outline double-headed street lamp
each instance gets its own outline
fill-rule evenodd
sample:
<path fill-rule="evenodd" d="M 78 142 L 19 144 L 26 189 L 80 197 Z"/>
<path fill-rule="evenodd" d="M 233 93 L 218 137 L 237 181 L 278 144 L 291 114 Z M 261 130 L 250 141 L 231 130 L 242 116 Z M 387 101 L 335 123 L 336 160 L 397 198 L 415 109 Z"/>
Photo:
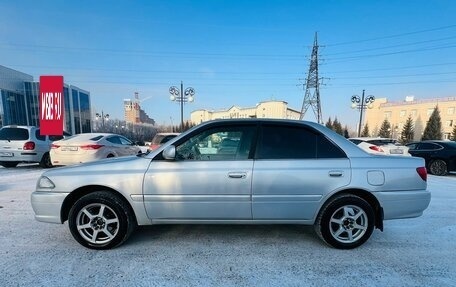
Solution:
<path fill-rule="evenodd" d="M 99 119 L 101 118 L 102 122 L 102 127 L 104 127 L 104 121 L 107 120 L 105 121 L 109 120 L 109 114 L 104 114 L 103 110 L 101 113 L 102 114 L 96 113 L 95 117 L 97 121 Z"/>
<path fill-rule="evenodd" d="M 363 115 L 364 110 L 368 108 L 372 108 L 372 104 L 375 100 L 375 96 L 370 95 L 365 98 L 365 90 L 363 90 L 362 93 L 362 97 L 356 96 L 358 95 L 353 95 L 351 98 L 352 104 L 352 108 L 356 108 L 360 110 L 360 117 L 358 131 L 358 136 L 359 138 L 361 134 L 361 130 Z"/>
<path fill-rule="evenodd" d="M 195 92 L 194 88 L 190 87 L 189 87 L 184 90 L 183 86 L 183 82 L 181 80 L 181 84 L 180 91 L 177 87 L 173 86 L 172 85 L 169 89 L 169 93 L 171 94 L 170 99 L 172 101 L 179 102 L 181 107 L 181 130 L 182 132 L 184 128 L 183 115 L 183 107 L 184 103 L 194 102 L 194 96 Z"/>

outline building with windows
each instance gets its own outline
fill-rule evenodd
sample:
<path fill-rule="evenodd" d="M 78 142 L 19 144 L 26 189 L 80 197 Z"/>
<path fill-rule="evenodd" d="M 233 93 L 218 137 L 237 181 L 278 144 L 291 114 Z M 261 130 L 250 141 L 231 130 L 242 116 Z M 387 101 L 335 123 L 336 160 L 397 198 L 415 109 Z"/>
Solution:
<path fill-rule="evenodd" d="M 0 126 L 11 125 L 22 125 L 39 126 L 39 82 L 34 82 L 32 76 L 0 65 Z M 91 132 L 91 114 L 90 93 L 77 87 L 72 85 L 64 84 L 64 130 L 69 133 L 74 134 L 87 132 Z"/>
<path fill-rule="evenodd" d="M 420 140 L 430 116 L 437 105 L 440 112 L 444 137 L 444 139 L 450 139 L 456 120 L 456 97 L 439 98 L 431 99 L 417 100 L 413 97 L 407 97 L 403 102 L 390 102 L 385 98 L 376 99 L 371 108 L 366 110 L 365 124 L 367 123 L 372 135 L 377 135 L 383 121 L 387 119 L 390 123 L 392 127 L 392 134 L 393 138 L 399 138 L 404 125 L 407 119 L 410 115 L 414 123 L 415 133 L 415 140 Z"/>
<path fill-rule="evenodd" d="M 231 108 L 227 110 L 214 111 L 204 110 L 206 109 L 193 111 L 191 114 L 191 124 L 196 125 L 206 121 L 218 119 L 249 118 L 266 118 L 289 119 L 300 119 L 300 112 L 296 110 L 292 109 L 288 107 L 288 103 L 284 101 L 265 101 L 259 103 L 254 107 L 241 108 L 236 106 L 232 106 Z"/>
<path fill-rule="evenodd" d="M 135 97 L 133 100 L 129 99 L 124 99 L 124 118 L 126 123 L 137 124 L 150 124 L 154 125 L 155 121 L 148 116 L 146 112 L 142 109 L 141 108 L 140 103 L 139 96 L 138 92 L 135 92 Z"/>

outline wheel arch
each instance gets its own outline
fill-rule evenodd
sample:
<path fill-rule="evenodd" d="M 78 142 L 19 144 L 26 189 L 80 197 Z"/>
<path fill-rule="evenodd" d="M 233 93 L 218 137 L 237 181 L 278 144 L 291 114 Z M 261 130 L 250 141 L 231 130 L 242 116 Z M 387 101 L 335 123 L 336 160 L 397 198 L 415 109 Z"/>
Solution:
<path fill-rule="evenodd" d="M 348 189 L 337 192 L 326 199 L 324 203 L 320 208 L 318 212 L 317 217 L 319 216 L 321 212 L 325 209 L 326 205 L 330 203 L 334 198 L 342 194 L 353 195 L 357 196 L 361 198 L 371 205 L 374 211 L 375 217 L 375 227 L 383 232 L 383 220 L 384 216 L 383 209 L 377 199 L 372 193 L 362 189 L 358 189 L 352 188 L 354 189 Z"/>
<path fill-rule="evenodd" d="M 60 212 L 60 216 L 61 224 L 68 220 L 69 214 L 71 208 L 75 203 L 78 200 L 82 197 L 91 193 L 99 191 L 104 191 L 109 192 L 116 195 L 127 205 L 131 212 L 135 221 L 135 224 L 137 224 L 137 220 L 136 215 L 133 208 L 128 200 L 124 196 L 124 195 L 117 191 L 111 188 L 105 186 L 99 185 L 90 185 L 82 187 L 75 190 L 68 195 L 65 199 L 62 205 L 62 207 Z"/>

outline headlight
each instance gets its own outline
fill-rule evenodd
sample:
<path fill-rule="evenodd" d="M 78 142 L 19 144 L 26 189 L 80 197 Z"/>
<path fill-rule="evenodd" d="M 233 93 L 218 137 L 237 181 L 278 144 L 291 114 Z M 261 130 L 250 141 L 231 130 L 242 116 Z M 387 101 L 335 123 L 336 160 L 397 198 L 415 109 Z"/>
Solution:
<path fill-rule="evenodd" d="M 38 188 L 44 188 L 51 189 L 55 188 L 55 184 L 47 177 L 45 176 L 43 176 L 39 178 L 37 185 Z"/>

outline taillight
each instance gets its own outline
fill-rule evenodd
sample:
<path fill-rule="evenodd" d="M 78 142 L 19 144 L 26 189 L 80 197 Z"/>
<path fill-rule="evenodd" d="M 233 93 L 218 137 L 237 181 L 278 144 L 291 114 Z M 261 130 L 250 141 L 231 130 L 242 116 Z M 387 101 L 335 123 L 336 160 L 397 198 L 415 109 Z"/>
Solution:
<path fill-rule="evenodd" d="M 421 178 L 425 181 L 427 181 L 427 171 L 425 167 L 420 167 L 416 169 L 417 172 Z"/>
<path fill-rule="evenodd" d="M 61 146 L 55 144 L 51 144 L 51 149 L 57 149 Z"/>
<path fill-rule="evenodd" d="M 373 145 L 374 146 L 369 146 L 369 149 L 379 152 L 384 152 L 383 149 L 382 150 L 379 146 Z"/>
<path fill-rule="evenodd" d="M 23 147 L 23 150 L 34 150 L 35 148 L 35 143 L 31 141 L 27 142 L 26 142 Z"/>
<path fill-rule="evenodd" d="M 86 150 L 96 150 L 104 146 L 102 145 L 94 144 L 92 145 L 86 145 L 80 146 L 81 149 Z"/>

